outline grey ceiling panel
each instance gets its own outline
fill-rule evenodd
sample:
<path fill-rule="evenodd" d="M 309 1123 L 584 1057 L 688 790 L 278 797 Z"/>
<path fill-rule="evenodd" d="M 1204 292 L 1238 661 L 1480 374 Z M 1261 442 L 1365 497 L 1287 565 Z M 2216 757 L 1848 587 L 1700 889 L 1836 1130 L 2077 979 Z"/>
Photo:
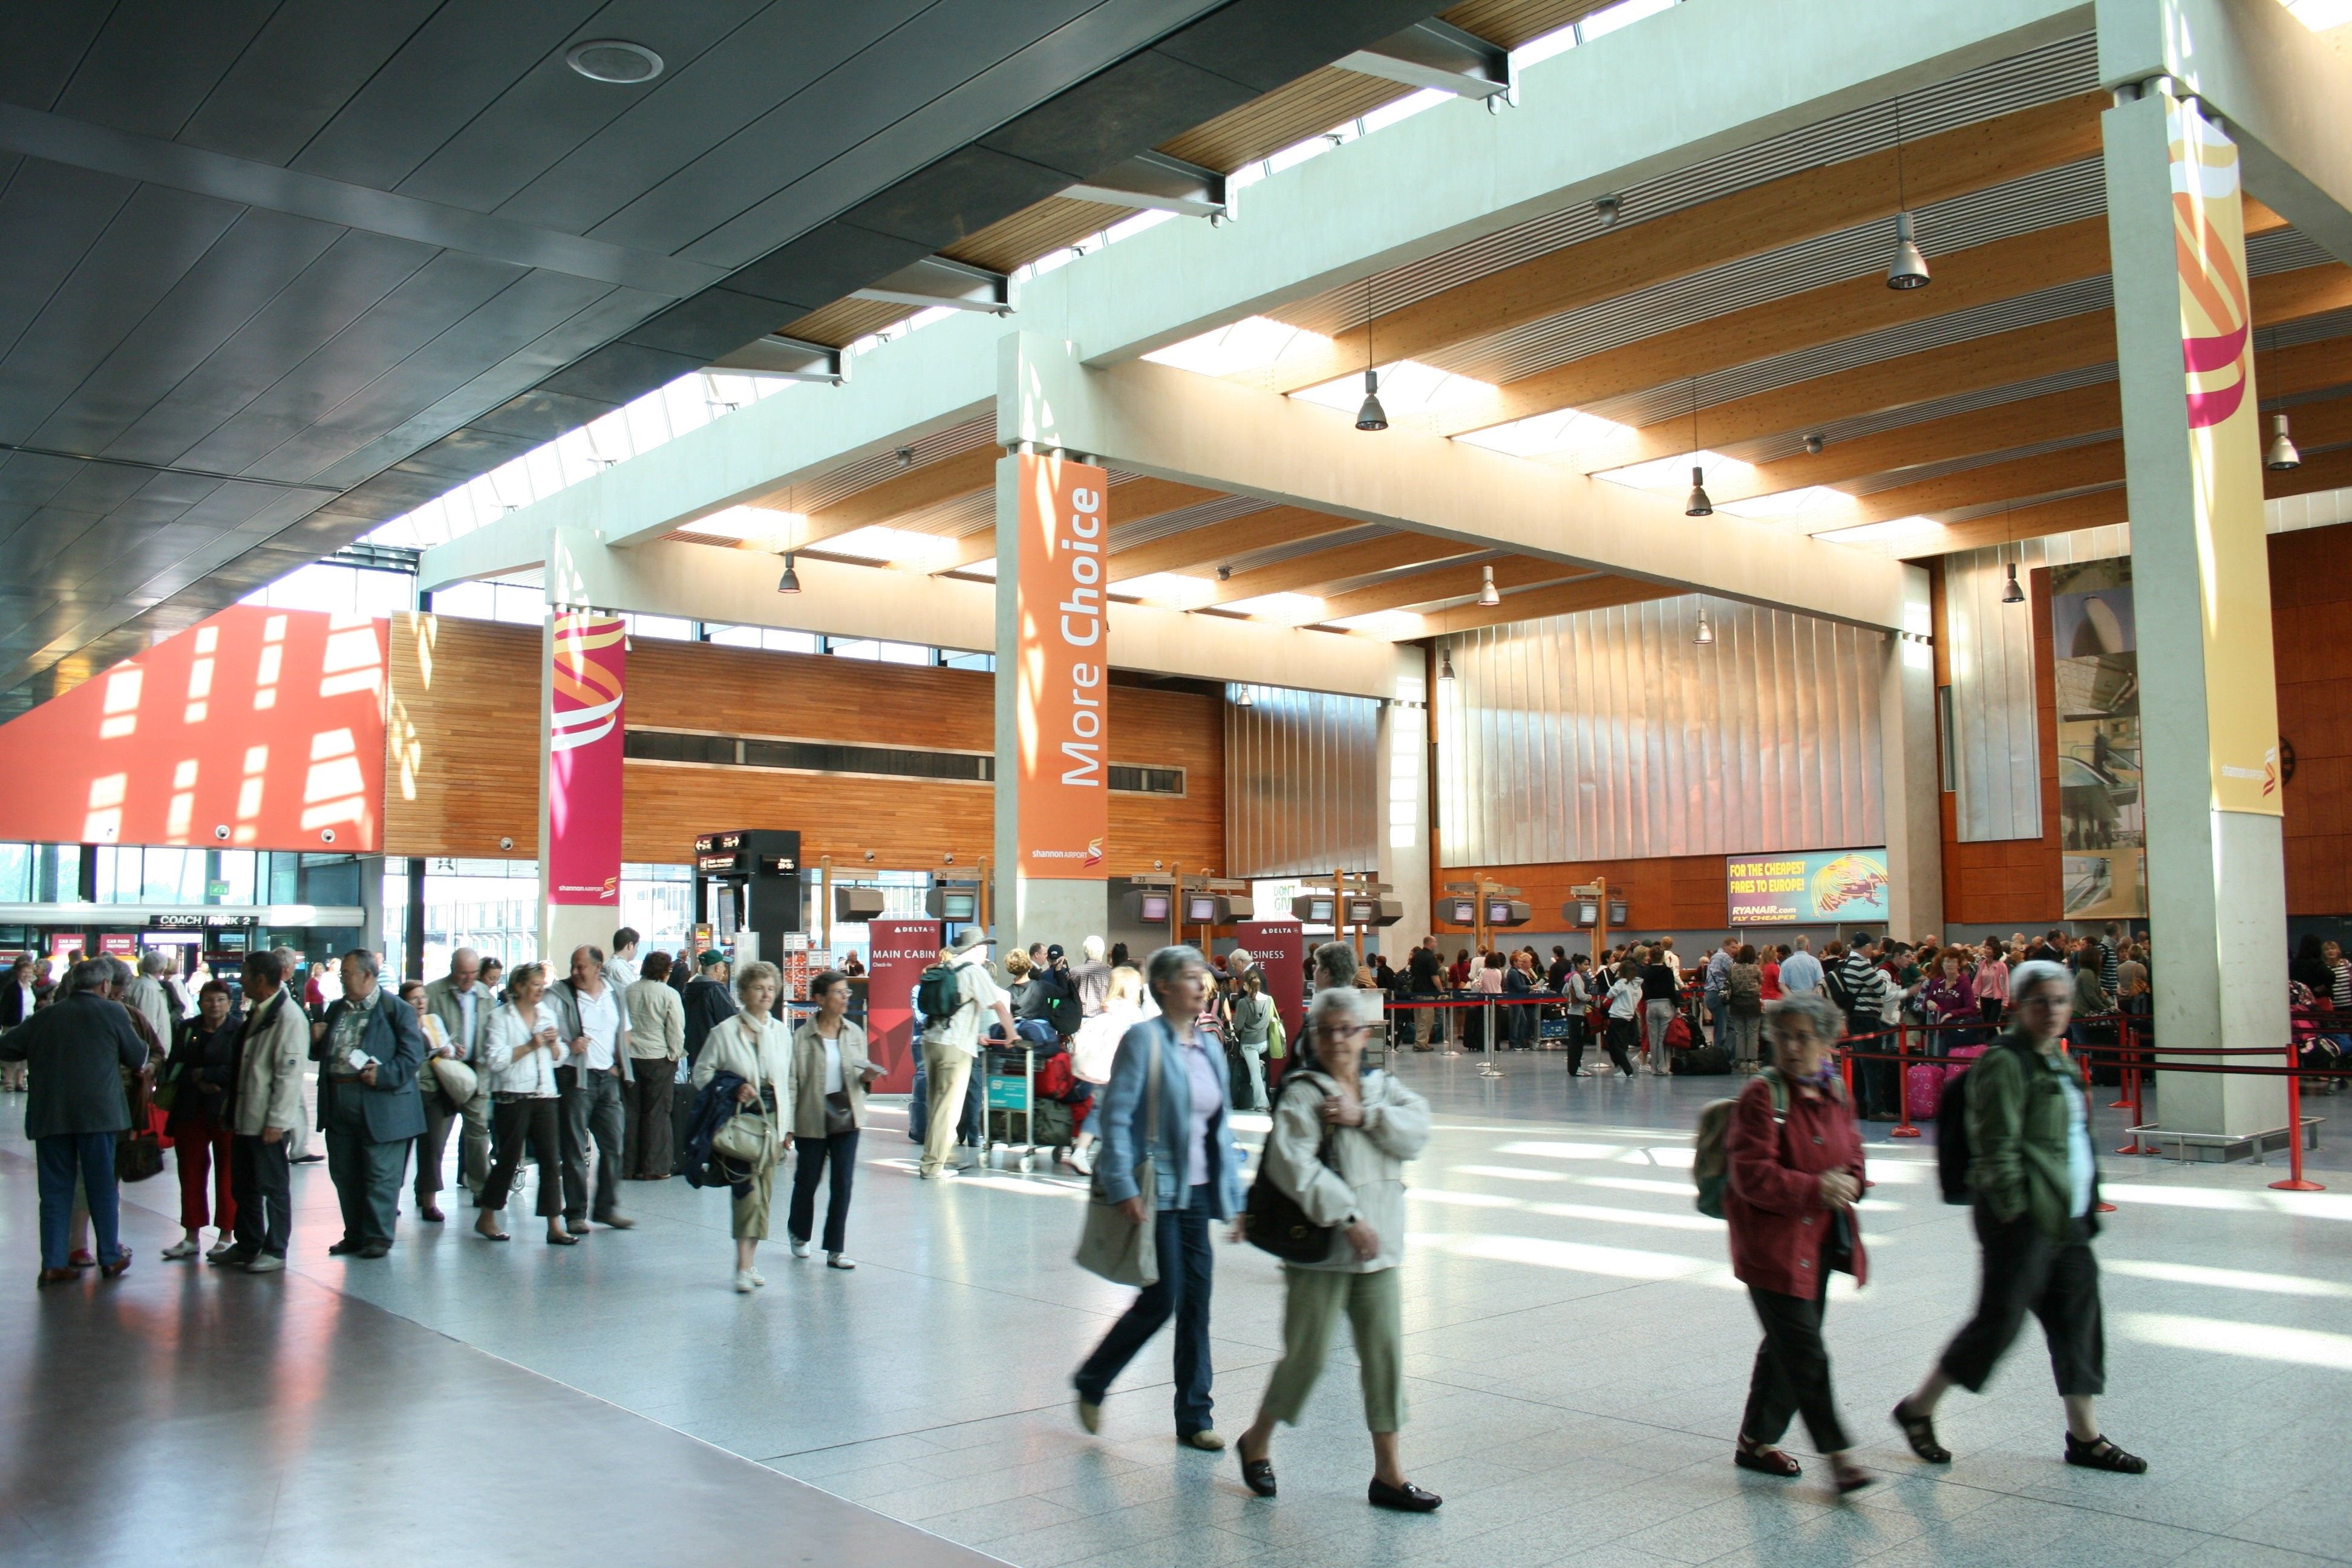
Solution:
<path fill-rule="evenodd" d="M 206 0 L 200 5 L 180 0 L 125 0 L 112 7 L 104 27 L 76 68 L 71 84 L 47 108 L 71 118 L 163 139 L 174 136 L 276 9 L 276 0 Z"/>
<path fill-rule="evenodd" d="M 207 150 L 278 165 L 288 164 L 441 4 L 441 0 L 367 0 L 341 6 L 281 5 L 178 133 L 177 140 Z"/>
<path fill-rule="evenodd" d="M 535 0 L 530 4 L 444 5 L 293 159 L 291 166 L 306 173 L 391 191 L 544 58 L 565 43 L 573 30 L 596 9 L 592 0 Z"/>
<path fill-rule="evenodd" d="M 0 592 L 0 716 L 16 711 L 401 512 L 1111 163 L 1439 8 L 1433 0 L 1303 5 L 1293 0 L 56 0 L 16 6 L 0 60 L 0 441 L 38 437 L 64 456 L 0 451 L 0 546 L 14 568 Z M 644 87 L 591 83 L 563 64 L 567 46 L 596 36 L 640 39 L 665 55 L 665 74 Z"/>

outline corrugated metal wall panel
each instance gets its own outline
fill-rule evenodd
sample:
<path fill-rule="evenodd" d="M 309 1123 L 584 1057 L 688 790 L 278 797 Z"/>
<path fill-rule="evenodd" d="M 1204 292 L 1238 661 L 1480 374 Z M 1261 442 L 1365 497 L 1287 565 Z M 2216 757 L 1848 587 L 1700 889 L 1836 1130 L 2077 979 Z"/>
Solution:
<path fill-rule="evenodd" d="M 1240 877 L 1293 876 L 1339 869 L 1370 870 L 1379 864 L 1377 702 L 1372 700 L 1255 685 L 1251 707 L 1226 706 L 1226 875 Z"/>
<path fill-rule="evenodd" d="M 1494 865 L 1877 845 L 1884 837 L 1877 696 L 1883 635 L 1798 616 L 1696 595 L 1476 630 L 1449 641 L 1455 680 L 1441 691 L 1437 721 L 1441 837 L 1449 863 Z M 1716 631 L 1711 647 L 1691 642 L 1702 604 Z"/>

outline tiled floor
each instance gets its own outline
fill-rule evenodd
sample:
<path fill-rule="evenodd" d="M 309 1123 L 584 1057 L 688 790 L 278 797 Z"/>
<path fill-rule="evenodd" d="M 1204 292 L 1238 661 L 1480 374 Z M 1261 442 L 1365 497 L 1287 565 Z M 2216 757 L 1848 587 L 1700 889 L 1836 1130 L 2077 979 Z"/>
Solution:
<path fill-rule="evenodd" d="M 862 1268 L 844 1275 L 765 1249 L 766 1290 L 733 1295 L 724 1198 L 671 1184 L 627 1188 L 642 1226 L 561 1250 L 539 1246 L 520 1214 L 509 1247 L 407 1221 L 393 1258 L 373 1265 L 326 1258 L 333 1199 L 321 1167 L 299 1173 L 297 1270 L 310 1280 L 886 1515 L 1027 1568 L 1068 1564 L 1439 1565 L 1754 1563 L 2241 1565 L 2260 1568 L 2352 1560 L 2352 1512 L 2341 1477 L 2352 1413 L 2352 1195 L 2272 1194 L 2276 1170 L 2109 1159 L 2105 1271 L 2113 1436 L 2153 1462 L 2142 1479 L 2070 1471 L 2058 1461 L 2063 1422 L 2038 1342 L 2021 1342 L 1986 1397 L 1952 1396 L 1940 1425 L 1958 1462 L 1934 1473 L 1910 1460 L 1885 1415 L 1968 1310 L 1976 1264 L 1965 1213 L 1938 1201 L 1928 1145 L 1874 1142 L 1871 1287 L 1833 1296 L 1829 1331 L 1844 1414 L 1885 1485 L 1841 1507 L 1815 1477 L 1784 1484 L 1735 1470 L 1727 1461 L 1756 1335 L 1748 1302 L 1726 1269 L 1720 1227 L 1690 1208 L 1688 1126 L 1727 1080 L 1566 1079 L 1558 1056 L 1505 1058 L 1500 1080 L 1478 1079 L 1472 1058 L 1407 1057 L 1401 1070 L 1434 1101 L 1440 1130 L 1415 1167 L 1405 1279 L 1410 1472 L 1449 1500 L 1426 1519 L 1375 1514 L 1361 1500 L 1370 1461 L 1344 1343 L 1300 1427 L 1279 1440 L 1280 1500 L 1249 1498 L 1233 1459 L 1178 1450 L 1171 1439 L 1165 1336 L 1111 1394 L 1099 1439 L 1071 1418 L 1068 1373 L 1127 1296 L 1070 1266 L 1082 1198 L 1075 1182 L 1005 1171 L 945 1185 L 915 1182 L 896 1116 L 868 1133 L 849 1245 Z M 1230 1436 L 1248 1422 L 1278 1343 L 1279 1278 L 1264 1255 L 1220 1244 L 1214 1324 L 1219 1426 Z M 172 1230 L 159 1212 L 128 1222 L 142 1255 L 127 1291 L 185 1291 L 185 1268 L 153 1261 Z M 6 1233 L 29 1227 L 27 1184 L 10 1182 Z M 132 1194 L 159 1211 L 171 1202 L 165 1177 Z"/>

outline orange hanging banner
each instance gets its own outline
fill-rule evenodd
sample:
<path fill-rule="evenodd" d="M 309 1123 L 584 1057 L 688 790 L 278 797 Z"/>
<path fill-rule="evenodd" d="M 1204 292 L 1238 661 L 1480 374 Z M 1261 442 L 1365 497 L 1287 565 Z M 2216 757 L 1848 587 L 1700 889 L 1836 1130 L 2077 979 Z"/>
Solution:
<path fill-rule="evenodd" d="M 1108 792 L 1107 472 L 1099 467 L 1025 454 L 1016 457 L 1018 548 L 1016 592 L 1015 695 L 1018 875 L 1032 879 L 1100 879 L 1107 876 Z"/>

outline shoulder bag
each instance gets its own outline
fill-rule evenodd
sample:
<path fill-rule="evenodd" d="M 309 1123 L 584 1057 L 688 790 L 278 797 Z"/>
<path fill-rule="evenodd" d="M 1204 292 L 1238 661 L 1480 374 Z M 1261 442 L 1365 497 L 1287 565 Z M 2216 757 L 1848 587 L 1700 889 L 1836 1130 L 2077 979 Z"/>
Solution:
<path fill-rule="evenodd" d="M 1156 1247 L 1156 1164 L 1152 1152 L 1159 1130 L 1159 1097 L 1165 1025 L 1164 1021 L 1154 1023 L 1150 1060 L 1147 1068 L 1147 1131 L 1133 1172 L 1138 1195 L 1143 1204 L 1144 1216 L 1139 1224 L 1129 1220 L 1118 1205 L 1103 1198 L 1098 1175 L 1090 1196 L 1075 1261 L 1082 1268 L 1111 1282 L 1140 1288 L 1156 1284 L 1159 1279 Z"/>
<path fill-rule="evenodd" d="M 478 1076 L 472 1068 L 458 1058 L 436 1057 L 429 1059 L 428 1065 L 440 1089 L 453 1107 L 461 1109 L 474 1098 L 478 1087 Z"/>
<path fill-rule="evenodd" d="M 1315 1225 L 1300 1204 L 1271 1179 L 1263 1157 L 1248 1194 L 1243 1218 L 1245 1237 L 1254 1246 L 1288 1263 L 1319 1263 L 1328 1258 L 1337 1226 Z M 1318 1159 L 1328 1167 L 1335 1128 L 1327 1124 L 1318 1150 Z M 1275 1110 L 1278 1123 L 1278 1095 Z"/>

